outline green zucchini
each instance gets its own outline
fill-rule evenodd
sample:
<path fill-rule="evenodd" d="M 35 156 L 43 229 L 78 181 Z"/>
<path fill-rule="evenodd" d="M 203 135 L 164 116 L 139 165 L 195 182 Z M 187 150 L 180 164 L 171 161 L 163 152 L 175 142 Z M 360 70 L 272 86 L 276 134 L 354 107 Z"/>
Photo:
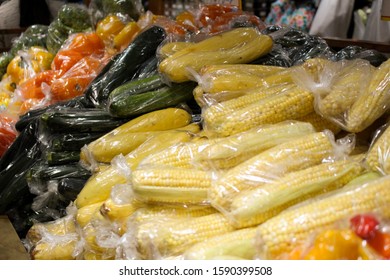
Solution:
<path fill-rule="evenodd" d="M 116 99 L 121 100 L 126 96 L 133 95 L 155 90 L 166 86 L 159 75 L 153 75 L 153 76 L 141 79 L 137 79 L 129 81 L 118 87 L 111 92 L 109 98 L 109 102 L 116 102 Z"/>
<path fill-rule="evenodd" d="M 104 75 L 97 79 L 96 78 L 92 81 L 90 86 L 91 90 L 86 91 L 87 97 L 96 107 L 105 107 L 110 93 L 125 82 L 129 81 L 144 62 L 156 55 L 156 51 L 158 47 L 166 37 L 166 33 L 164 29 L 158 26 L 152 26 L 136 36 L 132 43 L 121 53 L 117 60 L 113 63 L 108 71 Z"/>
<path fill-rule="evenodd" d="M 48 166 L 43 162 L 39 162 L 41 163 L 35 165 L 27 172 L 26 177 L 27 181 L 29 185 L 38 184 L 43 184 L 49 181 L 62 179 L 67 178 L 74 178 L 87 179 L 91 176 L 91 172 L 78 164 L 70 164 L 55 166 Z"/>
<path fill-rule="evenodd" d="M 81 190 L 84 186 L 87 180 L 78 178 L 65 178 L 58 181 L 58 190 L 59 194 L 63 196 L 65 198 L 71 201 L 74 201 L 77 197 Z"/>
<path fill-rule="evenodd" d="M 67 132 L 107 132 L 121 125 L 129 120 L 124 119 L 120 119 L 112 117 L 109 113 L 104 110 L 96 109 L 74 109 L 70 108 L 65 110 L 55 110 L 42 114 L 41 118 L 40 118 L 44 126 L 52 132 L 62 133 Z"/>
<path fill-rule="evenodd" d="M 51 151 L 56 152 L 75 151 L 79 152 L 82 147 L 99 138 L 106 133 L 69 133 L 67 134 L 60 134 L 52 135 L 49 146 Z"/>
<path fill-rule="evenodd" d="M 175 106 L 183 102 L 187 102 L 193 99 L 193 90 L 197 84 L 191 82 L 184 83 L 172 84 L 172 86 L 165 86 L 154 91 L 151 91 L 138 94 L 126 95 L 128 94 L 119 95 L 109 103 L 109 112 L 116 117 L 133 117 L 153 111 L 170 107 Z"/>
<path fill-rule="evenodd" d="M 16 122 L 15 127 L 18 131 L 22 131 L 27 126 L 34 120 L 38 119 L 46 112 L 59 109 L 68 108 L 88 108 L 88 104 L 86 104 L 84 96 L 79 96 L 69 100 L 56 103 L 43 108 L 34 109 L 29 111 L 23 115 L 18 118 L 20 119 Z"/>
<path fill-rule="evenodd" d="M 46 153 L 46 157 L 48 165 L 50 166 L 66 164 L 73 163 L 77 163 L 80 159 L 80 151 L 64 151 L 60 152 L 50 151 Z"/>
<path fill-rule="evenodd" d="M 153 56 L 143 63 L 134 75 L 132 79 L 141 79 L 145 78 L 158 74 L 158 60 L 157 56 Z"/>
<path fill-rule="evenodd" d="M 0 172 L 0 215 L 4 213 L 14 206 L 15 203 L 19 201 L 25 202 L 31 196 L 27 182 L 26 177 L 28 170 L 34 165 L 41 154 L 40 146 L 39 143 L 35 143 L 29 150 L 28 152 L 18 155 L 5 169 Z"/>

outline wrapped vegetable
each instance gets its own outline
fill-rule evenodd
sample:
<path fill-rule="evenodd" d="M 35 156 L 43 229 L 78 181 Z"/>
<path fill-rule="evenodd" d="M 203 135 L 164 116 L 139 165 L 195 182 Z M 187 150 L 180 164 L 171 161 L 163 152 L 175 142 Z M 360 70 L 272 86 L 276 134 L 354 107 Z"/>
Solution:
<path fill-rule="evenodd" d="M 388 189 L 389 177 L 384 177 L 364 183 L 355 182 L 338 190 L 302 203 L 290 208 L 259 226 L 256 239 L 259 245 L 258 256 L 261 258 L 272 259 L 283 258 L 293 250 L 295 246 L 300 246 L 313 232 L 325 229 L 341 219 L 347 218 L 351 215 L 368 212 L 375 213 L 379 213 L 383 218 L 388 218 L 390 214 L 387 207 L 390 197 L 387 193 Z"/>
<path fill-rule="evenodd" d="M 373 140 L 370 148 L 365 159 L 367 166 L 371 171 L 378 172 L 385 175 L 390 173 L 390 168 L 389 145 L 388 139 L 390 130 L 387 124 L 377 131 L 376 136 Z"/>
<path fill-rule="evenodd" d="M 346 143 L 335 144 L 332 133 L 327 132 L 308 133 L 303 136 L 299 135 L 257 154 L 233 168 L 229 170 L 214 183 L 209 193 L 209 198 L 212 205 L 224 213 L 230 214 L 233 201 L 245 191 L 260 189 L 260 193 L 265 186 L 272 185 L 275 181 L 282 180 L 284 176 L 288 176 L 294 172 L 298 172 L 307 168 L 315 166 L 325 161 L 332 161 L 332 159 L 343 158 L 353 148 L 354 142 L 347 139 Z"/>
<path fill-rule="evenodd" d="M 42 71 L 50 69 L 50 65 L 53 59 L 53 55 L 43 48 L 39 47 L 32 47 L 24 52 L 20 52 L 12 59 L 8 65 L 7 70 L 8 75 L 14 83 L 18 85 Z"/>
<path fill-rule="evenodd" d="M 125 22 L 118 15 L 114 14 L 110 14 L 105 17 L 105 18 L 98 22 L 96 28 L 96 32 L 100 39 L 108 46 L 110 46 L 114 39 L 121 31 L 125 26 Z"/>
<path fill-rule="evenodd" d="M 205 65 L 214 64 L 241 63 L 248 63 L 263 55 L 267 54 L 271 49 L 273 45 L 273 41 L 271 37 L 266 35 L 262 35 L 256 28 L 238 28 L 224 32 L 217 36 L 213 36 L 204 40 L 189 46 L 177 52 L 171 56 L 163 60 L 159 65 L 159 70 L 162 74 L 166 75 L 169 80 L 175 82 L 183 82 L 191 79 L 191 74 L 187 69 L 191 69 L 197 72 Z"/>
<path fill-rule="evenodd" d="M 70 34 L 89 31 L 91 30 L 92 26 L 89 15 L 86 9 L 81 5 L 77 5 L 67 4 L 62 6 L 58 13 L 57 18 L 53 20 L 48 29 L 47 48 L 51 53 L 55 54 L 61 47 Z"/>
<path fill-rule="evenodd" d="M 110 195 L 112 188 L 116 185 L 126 183 L 129 179 L 128 174 L 137 167 L 142 160 L 148 156 L 156 152 L 164 149 L 172 145 L 182 142 L 189 142 L 193 137 L 193 133 L 199 132 L 199 127 L 195 126 L 180 129 L 182 130 L 168 130 L 160 133 L 154 137 L 152 137 L 124 157 L 117 156 L 114 160 L 121 168 L 116 167 L 111 164 L 111 167 L 96 174 L 90 178 L 76 199 L 76 204 L 78 208 L 97 202 L 106 200 Z"/>

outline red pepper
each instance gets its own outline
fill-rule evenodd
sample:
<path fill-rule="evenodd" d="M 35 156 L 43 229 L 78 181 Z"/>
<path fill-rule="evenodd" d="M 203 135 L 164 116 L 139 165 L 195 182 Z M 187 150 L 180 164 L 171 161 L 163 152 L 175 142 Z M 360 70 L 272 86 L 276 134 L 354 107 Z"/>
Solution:
<path fill-rule="evenodd" d="M 373 238 L 376 234 L 378 230 L 379 225 L 379 221 L 372 215 L 366 214 L 362 215 L 357 215 L 353 217 L 350 219 L 351 229 L 360 237 L 367 240 L 368 239 Z"/>

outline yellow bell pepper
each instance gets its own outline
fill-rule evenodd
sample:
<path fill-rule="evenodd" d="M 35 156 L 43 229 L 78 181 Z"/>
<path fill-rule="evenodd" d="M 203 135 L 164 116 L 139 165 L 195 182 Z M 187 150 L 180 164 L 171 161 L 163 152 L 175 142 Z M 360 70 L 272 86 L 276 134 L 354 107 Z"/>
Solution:
<path fill-rule="evenodd" d="M 362 239 L 355 234 L 352 230 L 346 229 L 348 230 L 327 230 L 319 234 L 316 238 L 312 246 L 304 257 L 304 259 L 309 260 L 354 260 L 366 258 L 361 255 L 362 251 L 361 249 L 362 243 Z"/>
<path fill-rule="evenodd" d="M 127 47 L 134 38 L 139 32 L 141 29 L 137 23 L 135 22 L 129 22 L 113 39 L 115 48 L 120 51 Z"/>
<path fill-rule="evenodd" d="M 103 42 L 107 45 L 111 45 L 114 38 L 125 26 L 125 24 L 118 16 L 111 14 L 110 14 L 100 21 L 98 23 L 96 27 L 96 32 L 97 34 Z"/>
<path fill-rule="evenodd" d="M 7 68 L 7 74 L 11 79 L 11 81 L 17 85 L 21 84 L 25 80 L 44 70 L 49 70 L 51 66 L 51 63 L 54 57 L 54 55 L 49 52 L 45 49 L 40 47 L 32 47 L 26 51 L 26 55 L 18 55 L 13 58 L 9 64 Z"/>

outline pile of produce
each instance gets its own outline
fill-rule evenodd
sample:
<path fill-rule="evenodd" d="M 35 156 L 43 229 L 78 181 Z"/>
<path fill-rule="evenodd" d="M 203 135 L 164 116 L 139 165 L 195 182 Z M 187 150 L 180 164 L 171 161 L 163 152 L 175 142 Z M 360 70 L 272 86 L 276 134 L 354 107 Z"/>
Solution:
<path fill-rule="evenodd" d="M 288 27 L 266 26 L 256 17 L 245 13 L 232 6 L 206 5 L 195 11 L 182 12 L 175 20 L 142 12 L 118 14 L 118 10 L 100 15 L 95 8 L 101 6 L 104 13 L 108 1 L 92 1 L 94 29 L 69 34 L 44 69 L 16 86 L 15 93 L 23 93 L 27 83 L 35 85 L 34 106 L 18 109 L 14 123 L 16 133 L 0 160 L 0 214 L 8 215 L 33 259 L 389 259 L 390 242 L 387 221 L 390 217 L 390 193 L 388 189 L 390 166 L 387 117 L 390 89 L 390 59 L 377 52 L 351 46 L 334 53 L 322 39 Z M 38 76 L 51 74 L 49 80 L 38 82 Z M 13 99 L 4 108 L 17 108 Z"/>

